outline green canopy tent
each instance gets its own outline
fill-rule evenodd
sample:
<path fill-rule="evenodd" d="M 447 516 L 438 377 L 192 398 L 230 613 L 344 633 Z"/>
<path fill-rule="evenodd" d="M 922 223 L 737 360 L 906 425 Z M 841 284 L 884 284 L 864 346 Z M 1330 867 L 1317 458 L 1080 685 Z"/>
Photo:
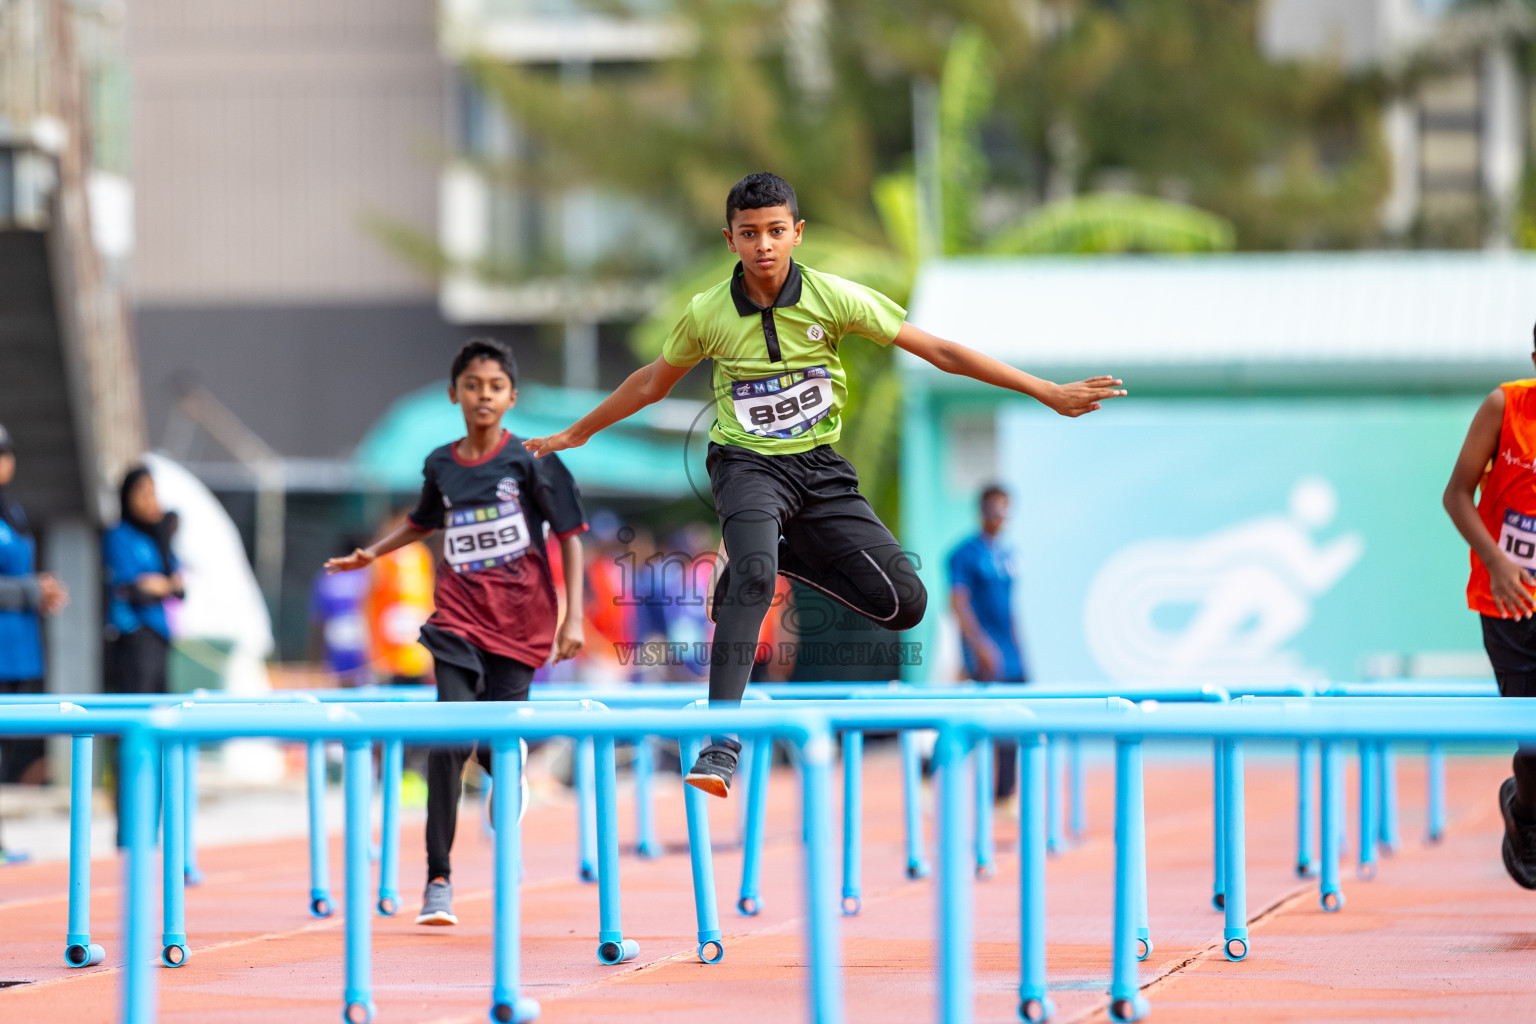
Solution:
<path fill-rule="evenodd" d="M 560 453 L 585 494 L 653 497 L 660 500 L 680 499 L 696 489 L 708 495 L 708 480 L 703 467 L 708 422 L 707 405 L 669 398 L 596 435 L 585 446 Z M 353 457 L 357 471 L 387 490 L 410 491 L 420 486 L 422 461 L 434 448 L 464 435 L 463 420 L 459 408 L 449 402 L 441 384 L 407 394 L 395 402 L 362 439 Z M 547 435 L 565 427 L 606 397 L 602 392 L 554 388 L 531 383 L 520 386 L 518 401 L 505 418 L 505 426 L 521 438 Z"/>

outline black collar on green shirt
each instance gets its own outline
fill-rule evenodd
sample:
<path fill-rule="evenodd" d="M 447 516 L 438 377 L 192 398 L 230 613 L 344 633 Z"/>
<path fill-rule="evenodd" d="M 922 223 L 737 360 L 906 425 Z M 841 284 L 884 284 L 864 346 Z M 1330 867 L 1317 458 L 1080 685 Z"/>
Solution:
<path fill-rule="evenodd" d="M 787 277 L 772 305 L 768 307 L 761 307 L 747 295 L 743 283 L 744 270 L 740 262 L 733 271 L 730 292 L 738 314 L 744 317 L 756 313 L 760 315 L 770 362 L 783 362 L 773 317 L 772 309 L 793 306 L 799 303 L 802 290 L 802 278 L 801 269 L 795 261 L 791 260 Z"/>

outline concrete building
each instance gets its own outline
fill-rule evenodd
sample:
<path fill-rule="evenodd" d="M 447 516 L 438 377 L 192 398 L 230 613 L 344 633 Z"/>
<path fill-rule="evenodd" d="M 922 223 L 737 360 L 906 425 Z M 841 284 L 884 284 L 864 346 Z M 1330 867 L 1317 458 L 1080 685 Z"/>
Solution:
<path fill-rule="evenodd" d="M 1530 11 L 1516 0 L 1458 7 L 1449 0 L 1268 0 L 1263 9 L 1260 32 L 1263 49 L 1274 58 L 1331 59 L 1352 70 L 1373 70 L 1386 74 L 1399 91 L 1387 108 L 1382 129 L 1391 154 L 1393 185 L 1380 213 L 1386 234 L 1422 245 L 1507 247 L 1514 237 L 1516 208 L 1530 142 L 1528 124 L 1530 86 L 1519 66 L 1516 50 L 1534 31 Z"/>
<path fill-rule="evenodd" d="M 454 135 L 456 158 L 441 173 L 440 243 L 451 265 L 441 284 L 441 307 L 452 323 L 548 324 L 558 334 L 562 352 L 561 381 L 567 388 L 588 389 L 605 384 L 603 365 L 631 362 L 620 332 L 600 328 L 632 321 L 648 311 L 655 299 L 654 283 L 674 261 L 690 252 L 672 226 L 633 200 L 580 185 L 561 188 L 533 185 L 547 164 L 534 142 L 464 73 L 454 79 Z M 553 73 L 572 84 L 628 74 L 693 47 L 695 33 L 687 23 L 667 14 L 666 0 L 636 0 L 622 13 L 588 10 L 572 0 L 444 0 L 441 38 L 444 56 L 457 67 L 471 60 L 490 60 Z M 622 257 L 637 272 L 595 280 L 598 270 Z M 488 170 L 516 166 L 521 174 L 494 177 Z M 647 251 L 634 251 L 639 238 Z"/>
<path fill-rule="evenodd" d="M 399 395 L 444 379 L 454 350 L 478 325 L 452 325 L 439 314 L 436 280 L 402 255 L 398 239 L 436 237 L 440 167 L 450 146 L 451 72 L 438 53 L 437 5 L 430 0 L 284 0 L 255 6 L 228 1 L 133 0 L 127 12 L 122 81 L 127 92 L 125 137 L 132 218 L 122 269 L 131 289 L 149 445 L 186 464 L 221 496 L 245 534 L 286 657 L 303 652 L 307 593 L 315 567 L 349 525 L 362 532 L 389 506 L 382 493 L 372 503 L 340 496 L 367 487 L 352 470 L 351 452 Z M 519 343 L 519 353 L 537 374 L 537 348 Z M 525 343 L 529 333 L 501 328 L 488 332 Z"/>
<path fill-rule="evenodd" d="M 173 445 L 172 455 L 195 462 L 235 461 L 236 453 L 194 444 L 176 428 L 178 400 L 193 387 L 205 390 L 279 457 L 326 460 L 347 453 L 395 395 L 440 376 L 461 334 L 437 315 L 435 283 L 389 249 L 382 236 L 384 224 L 431 234 L 436 224 L 438 171 L 446 141 L 448 74 L 437 52 L 435 6 L 428 0 L 335 0 L 320 4 L 289 0 L 255 6 L 223 0 L 191 4 L 170 0 L 134 0 L 126 49 L 132 83 L 132 171 L 135 219 L 131 279 L 151 442 Z"/>

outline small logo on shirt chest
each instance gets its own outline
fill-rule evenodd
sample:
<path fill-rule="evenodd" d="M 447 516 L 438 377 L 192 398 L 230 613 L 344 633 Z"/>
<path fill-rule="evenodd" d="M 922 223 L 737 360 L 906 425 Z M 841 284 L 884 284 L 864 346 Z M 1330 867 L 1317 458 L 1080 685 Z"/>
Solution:
<path fill-rule="evenodd" d="M 807 337 L 812 341 L 821 341 L 825 336 L 825 330 L 818 324 L 812 323 L 807 330 Z"/>
<path fill-rule="evenodd" d="M 496 494 L 499 501 L 514 501 L 519 495 L 519 488 L 517 483 L 512 477 L 502 477 L 497 485 Z"/>

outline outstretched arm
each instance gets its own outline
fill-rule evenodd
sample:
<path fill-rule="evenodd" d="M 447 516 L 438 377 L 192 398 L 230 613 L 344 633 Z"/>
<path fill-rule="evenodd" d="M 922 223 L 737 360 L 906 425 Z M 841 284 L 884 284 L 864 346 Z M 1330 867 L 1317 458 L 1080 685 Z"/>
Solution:
<path fill-rule="evenodd" d="M 637 370 L 594 409 L 571 426 L 551 436 L 526 439 L 522 445 L 537 458 L 549 453 L 581 446 L 597 432 L 666 397 L 691 367 L 675 367 L 659 356 L 654 362 Z"/>
<path fill-rule="evenodd" d="M 328 574 L 364 569 L 379 557 L 429 536 L 434 531 L 420 530 L 407 519 L 383 537 L 368 547 L 355 549 L 350 555 L 329 559 L 324 567 Z"/>
<path fill-rule="evenodd" d="M 1497 451 L 1505 406 L 1503 389 L 1497 389 L 1488 396 L 1475 414 L 1443 495 L 1442 503 L 1459 532 L 1488 570 L 1490 581 L 1490 593 L 1496 605 L 1509 617 L 1524 619 L 1536 614 L 1536 600 L 1532 594 L 1536 578 L 1504 555 L 1479 516 L 1474 497 L 1486 467 Z"/>
<path fill-rule="evenodd" d="M 566 613 L 558 628 L 553 657 L 555 663 L 575 657 L 584 646 L 584 551 L 580 534 L 572 534 L 560 539 L 566 596 Z"/>
<path fill-rule="evenodd" d="M 1101 376 L 1067 384 L 1059 384 L 1038 378 L 960 344 L 940 338 L 906 322 L 901 327 L 894 341 L 897 346 L 925 360 L 944 372 L 971 377 L 982 382 L 1028 395 L 1062 415 L 1074 417 L 1098 410 L 1103 400 L 1125 395 L 1126 391 L 1120 388 L 1122 381 L 1111 376 Z"/>

